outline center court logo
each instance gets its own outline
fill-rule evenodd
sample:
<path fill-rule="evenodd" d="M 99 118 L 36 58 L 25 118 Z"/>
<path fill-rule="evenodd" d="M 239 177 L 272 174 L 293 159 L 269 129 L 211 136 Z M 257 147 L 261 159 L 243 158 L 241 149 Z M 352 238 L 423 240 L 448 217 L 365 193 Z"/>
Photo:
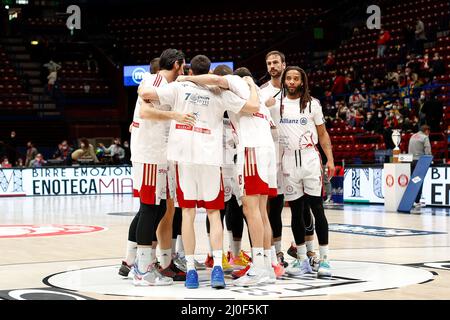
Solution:
<path fill-rule="evenodd" d="M 135 69 L 134 69 L 132 73 L 132 78 L 133 82 L 139 85 L 142 80 L 144 75 L 146 72 L 147 71 L 143 68 L 139 67 Z"/>
<path fill-rule="evenodd" d="M 158 290 L 153 290 L 149 287 L 134 287 L 131 279 L 124 279 L 117 275 L 119 265 L 83 268 L 78 270 L 66 271 L 48 276 L 44 282 L 49 286 L 67 290 L 93 293 L 123 296 L 125 291 L 128 296 L 143 297 L 157 297 L 161 299 L 255 299 L 278 299 L 337 294 L 382 290 L 397 288 L 414 284 L 419 284 L 433 279 L 433 273 L 420 268 L 400 265 L 354 261 L 331 261 L 333 276 L 328 278 L 317 278 L 317 274 L 308 274 L 300 276 L 284 276 L 274 284 L 268 284 L 263 286 L 246 288 L 234 286 L 232 281 L 229 277 L 225 277 L 226 289 L 217 291 L 211 289 L 209 270 L 202 270 L 198 271 L 200 287 L 196 290 L 186 289 L 183 282 L 176 282 L 172 285 L 158 287 Z M 379 274 L 389 274 L 389 277 L 380 277 Z M 72 281 L 72 279 L 83 279 L 83 281 Z"/>

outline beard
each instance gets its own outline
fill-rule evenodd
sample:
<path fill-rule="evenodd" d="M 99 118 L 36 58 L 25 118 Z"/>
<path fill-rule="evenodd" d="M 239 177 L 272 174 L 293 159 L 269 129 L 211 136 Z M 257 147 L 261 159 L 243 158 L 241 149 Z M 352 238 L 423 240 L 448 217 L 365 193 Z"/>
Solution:
<path fill-rule="evenodd" d="M 282 73 L 282 71 L 277 69 L 271 69 L 269 72 L 270 76 L 273 78 L 277 78 L 281 77 Z"/>
<path fill-rule="evenodd" d="M 287 90 L 289 95 L 295 95 L 301 92 L 301 86 L 299 86 L 295 88 L 288 88 L 288 90 Z"/>

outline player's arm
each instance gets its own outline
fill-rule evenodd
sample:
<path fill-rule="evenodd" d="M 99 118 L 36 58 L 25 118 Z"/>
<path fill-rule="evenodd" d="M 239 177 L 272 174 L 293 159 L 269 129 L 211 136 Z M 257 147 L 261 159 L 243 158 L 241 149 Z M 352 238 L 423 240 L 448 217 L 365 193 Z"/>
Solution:
<path fill-rule="evenodd" d="M 159 97 L 157 93 L 155 88 L 151 86 L 145 86 L 145 84 L 143 83 L 141 83 L 138 88 L 138 95 L 140 96 L 142 100 L 146 101 L 150 101 L 159 102 Z"/>
<path fill-rule="evenodd" d="M 259 99 L 256 85 L 251 77 L 244 77 L 243 79 L 247 82 L 250 88 L 250 94 L 249 98 L 246 102 L 242 109 L 240 111 L 245 113 L 249 113 L 251 114 L 259 111 Z"/>
<path fill-rule="evenodd" d="M 320 144 L 327 158 L 327 161 L 326 166 L 328 170 L 328 176 L 331 177 L 334 175 L 335 168 L 331 142 L 329 135 L 326 129 L 325 124 L 320 124 L 322 125 L 316 125 L 319 141 Z"/>
<path fill-rule="evenodd" d="M 161 120 L 159 121 L 168 120 L 174 120 L 180 123 L 191 125 L 195 125 L 195 116 L 192 114 L 185 114 L 175 111 L 170 111 L 160 110 L 154 107 L 152 103 L 142 102 L 139 112 L 139 116 L 143 119 L 150 120 Z"/>
<path fill-rule="evenodd" d="M 229 85 L 227 79 L 224 77 L 212 74 L 201 74 L 203 75 L 187 76 L 179 76 L 177 77 L 177 81 L 190 81 L 200 85 L 208 85 L 217 86 L 224 89 L 229 89 Z"/>

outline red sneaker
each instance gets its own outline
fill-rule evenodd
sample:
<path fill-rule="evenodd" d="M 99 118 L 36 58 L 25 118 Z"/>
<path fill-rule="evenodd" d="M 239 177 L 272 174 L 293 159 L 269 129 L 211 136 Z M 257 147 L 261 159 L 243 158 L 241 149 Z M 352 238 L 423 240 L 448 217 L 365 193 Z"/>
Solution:
<path fill-rule="evenodd" d="M 206 260 L 205 259 L 205 264 L 207 268 L 213 268 L 214 264 L 214 260 L 213 257 L 211 257 L 208 253 Z"/>
<path fill-rule="evenodd" d="M 233 279 L 236 279 L 241 277 L 245 275 L 250 268 L 251 266 L 251 264 L 248 264 L 245 268 L 238 270 L 233 271 L 232 274 Z"/>

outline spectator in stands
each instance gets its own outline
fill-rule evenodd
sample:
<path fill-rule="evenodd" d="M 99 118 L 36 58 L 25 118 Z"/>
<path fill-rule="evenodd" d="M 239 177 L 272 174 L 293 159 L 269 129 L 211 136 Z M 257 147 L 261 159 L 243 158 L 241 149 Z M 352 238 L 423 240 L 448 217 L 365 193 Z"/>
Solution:
<path fill-rule="evenodd" d="M 404 118 L 403 123 L 401 127 L 402 132 L 406 133 L 410 133 L 416 130 L 416 126 L 413 121 L 411 121 L 408 117 Z"/>
<path fill-rule="evenodd" d="M 15 164 L 17 157 L 17 144 L 16 133 L 15 131 L 11 131 L 10 136 L 8 140 L 6 140 L 6 154 L 8 158 L 10 161 L 10 163 Z"/>
<path fill-rule="evenodd" d="M 427 39 L 424 24 L 419 17 L 418 19 L 417 17 L 415 31 L 416 49 L 416 53 L 417 53 L 422 55 L 424 50 L 424 43 Z"/>
<path fill-rule="evenodd" d="M 392 118 L 388 118 L 387 123 L 383 131 L 383 136 L 386 147 L 386 150 L 393 150 L 395 147 L 395 145 L 392 140 L 392 131 L 395 127 L 394 126 L 394 121 Z"/>
<path fill-rule="evenodd" d="M 400 76 L 398 72 L 396 70 L 392 70 L 388 72 L 386 76 L 387 84 L 388 89 L 393 90 L 397 89 L 398 88 L 399 76 Z"/>
<path fill-rule="evenodd" d="M 411 167 L 411 172 L 413 172 L 421 155 L 431 155 L 431 146 L 429 138 L 430 131 L 430 127 L 428 125 L 424 125 L 420 127 L 420 131 L 411 136 L 408 147 L 408 153 L 413 155 L 413 161 Z M 414 206 L 416 207 L 425 206 L 424 202 L 421 199 L 422 191 L 422 187 L 421 187 L 415 201 Z"/>
<path fill-rule="evenodd" d="M 430 128 L 431 132 L 441 132 L 440 123 L 442 119 L 443 115 L 443 102 L 439 101 L 438 96 L 440 92 L 439 88 L 434 90 L 434 91 L 430 99 L 425 102 L 421 110 L 421 111 L 425 116 L 426 123 Z"/>
<path fill-rule="evenodd" d="M 391 36 L 389 32 L 383 28 L 381 28 L 378 40 L 377 41 L 378 50 L 377 51 L 377 58 L 384 57 L 387 46 L 391 38 Z"/>
<path fill-rule="evenodd" d="M 12 168 L 12 164 L 9 162 L 8 157 L 4 156 L 6 157 L 3 157 L 2 162 L 0 164 L 0 168 Z"/>
<path fill-rule="evenodd" d="M 73 148 L 70 147 L 66 139 L 58 145 L 58 149 L 56 151 L 53 155 L 53 159 L 62 160 L 62 164 L 67 165 L 71 165 L 72 163 L 72 156 Z"/>
<path fill-rule="evenodd" d="M 358 88 L 357 87 L 354 91 L 354 93 L 350 96 L 349 101 L 349 105 L 352 107 L 358 108 L 362 106 L 366 101 L 364 100 L 366 100 L 360 93 Z"/>
<path fill-rule="evenodd" d="M 30 167 L 34 168 L 39 167 L 41 167 L 47 163 L 47 161 L 46 161 L 41 153 L 38 153 L 33 160 L 30 161 L 29 166 Z"/>
<path fill-rule="evenodd" d="M 159 58 L 155 58 L 151 60 L 150 65 L 150 72 L 151 74 L 155 74 L 159 72 L 160 69 L 159 64 L 159 59 L 161 58 L 157 57 Z"/>
<path fill-rule="evenodd" d="M 89 143 L 89 142 L 86 138 L 82 138 L 81 140 L 80 138 L 80 148 L 76 150 L 72 153 L 72 160 L 76 161 L 81 160 L 89 160 L 93 162 L 98 163 L 99 162 L 94 149 L 93 145 Z"/>
<path fill-rule="evenodd" d="M 337 71 L 334 72 L 333 81 L 333 85 L 331 89 L 331 93 L 335 96 L 337 95 L 341 95 L 346 93 L 346 80 L 342 73 L 343 72 Z"/>
<path fill-rule="evenodd" d="M 324 64 L 325 68 L 326 71 L 333 69 L 335 65 L 335 57 L 333 53 L 332 52 L 328 52 L 328 54 Z"/>
<path fill-rule="evenodd" d="M 49 73 L 47 77 L 47 89 L 50 94 L 53 95 L 53 91 L 57 78 L 57 71 L 61 69 L 61 65 L 60 65 L 56 63 L 52 60 L 51 59 L 48 63 L 44 64 L 44 67 L 47 67 Z"/>
<path fill-rule="evenodd" d="M 407 52 L 402 52 L 402 55 L 405 56 L 405 55 L 410 53 L 410 52 L 415 50 L 415 31 L 413 26 L 409 24 L 406 24 L 403 29 L 403 36 L 405 43 L 405 51 Z"/>
<path fill-rule="evenodd" d="M 30 141 L 28 142 L 27 143 L 27 147 L 26 156 L 25 167 L 29 167 L 30 162 L 34 159 L 38 153 L 38 151 L 35 147 L 33 143 Z"/>
<path fill-rule="evenodd" d="M 18 158 L 16 162 L 15 163 L 15 167 L 19 168 L 23 168 L 25 167 L 24 164 L 23 158 Z"/>
<path fill-rule="evenodd" d="M 103 144 L 99 144 L 99 146 L 103 149 L 106 154 L 110 154 L 112 158 L 113 163 L 116 164 L 123 164 L 125 159 L 125 150 L 122 148 L 120 138 L 114 138 L 113 143 L 107 149 Z"/>
<path fill-rule="evenodd" d="M 95 72 L 96 73 L 98 73 L 98 69 L 99 70 L 97 61 L 94 59 L 92 54 L 89 54 L 89 55 L 86 61 L 88 71 L 90 72 L 91 70 Z"/>
<path fill-rule="evenodd" d="M 336 108 L 337 110 L 336 115 L 336 119 L 340 119 L 339 118 L 344 121 L 347 121 L 347 115 L 349 111 L 347 106 L 346 106 L 344 101 L 336 101 Z"/>
<path fill-rule="evenodd" d="M 123 146 L 123 148 L 125 152 L 124 164 L 131 164 L 131 152 L 130 148 L 129 143 L 128 141 L 124 141 Z"/>
<path fill-rule="evenodd" d="M 432 60 L 430 63 L 430 68 L 429 70 L 431 74 L 433 77 L 436 76 L 444 75 L 445 73 L 445 65 L 443 59 L 439 54 L 438 52 L 435 52 Z"/>
<path fill-rule="evenodd" d="M 373 112 L 372 111 L 368 111 L 366 115 L 366 118 L 363 124 L 363 128 L 367 131 L 373 134 L 374 133 L 375 133 L 377 125 L 377 118 L 373 116 Z"/>

